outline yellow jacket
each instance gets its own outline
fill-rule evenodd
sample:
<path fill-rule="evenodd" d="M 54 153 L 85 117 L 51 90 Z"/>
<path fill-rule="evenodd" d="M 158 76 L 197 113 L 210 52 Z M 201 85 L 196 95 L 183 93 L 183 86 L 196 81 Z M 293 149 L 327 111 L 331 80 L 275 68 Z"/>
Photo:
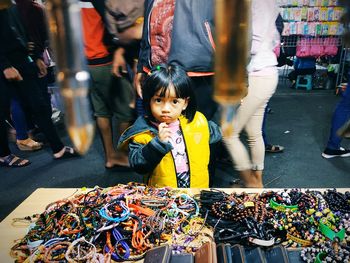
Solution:
<path fill-rule="evenodd" d="M 148 185 L 160 187 L 168 186 L 177 188 L 177 181 L 174 160 L 171 151 L 172 147 L 170 143 L 161 142 L 158 137 L 158 130 L 143 117 L 139 117 L 136 121 L 133 126 L 126 130 L 121 137 L 119 143 L 120 147 L 129 144 L 129 160 L 130 164 L 137 172 L 149 174 L 148 181 Z M 221 140 L 221 133 L 219 128 L 214 122 L 208 121 L 202 113 L 196 112 L 195 116 L 192 122 L 188 123 L 188 120 L 182 116 L 179 118 L 180 122 L 180 126 L 183 134 L 187 155 L 189 161 L 190 183 L 190 188 L 205 188 L 209 187 L 209 179 L 208 168 L 210 153 L 209 144 Z"/>

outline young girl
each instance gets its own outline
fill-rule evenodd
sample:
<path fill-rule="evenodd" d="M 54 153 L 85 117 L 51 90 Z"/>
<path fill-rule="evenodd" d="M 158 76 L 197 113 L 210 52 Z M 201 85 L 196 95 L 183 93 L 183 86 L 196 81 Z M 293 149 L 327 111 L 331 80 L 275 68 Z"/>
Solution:
<path fill-rule="evenodd" d="M 196 111 L 196 103 L 191 85 L 191 81 L 184 70 L 176 65 L 161 65 L 154 68 L 142 87 L 143 102 L 145 110 L 145 116 L 138 118 L 133 125 L 124 132 L 119 141 L 119 147 L 129 146 L 129 158 L 130 166 L 134 168 L 136 172 L 148 174 L 148 185 L 162 187 L 166 186 L 186 188 L 190 187 L 199 188 L 209 188 L 208 166 L 210 153 L 209 144 L 217 142 L 221 139 L 221 132 L 218 126 L 205 118 L 203 114 Z"/>

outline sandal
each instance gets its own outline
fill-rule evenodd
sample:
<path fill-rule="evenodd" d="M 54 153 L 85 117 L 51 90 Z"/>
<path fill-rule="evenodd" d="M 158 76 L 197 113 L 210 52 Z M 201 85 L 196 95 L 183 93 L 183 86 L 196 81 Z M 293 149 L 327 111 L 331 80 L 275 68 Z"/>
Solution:
<path fill-rule="evenodd" d="M 75 157 L 78 157 L 79 155 L 72 147 L 64 146 L 64 152 L 62 156 L 58 157 L 54 157 L 54 160 L 60 160 L 67 159 Z"/>
<path fill-rule="evenodd" d="M 42 144 L 39 143 L 35 141 L 30 138 L 28 138 L 24 140 L 17 140 L 16 145 L 17 143 L 17 147 L 22 151 L 34 151 L 38 150 L 42 148 Z"/>
<path fill-rule="evenodd" d="M 272 153 L 280 153 L 284 151 L 284 147 L 279 145 L 273 145 L 269 144 L 265 146 L 265 152 Z"/>
<path fill-rule="evenodd" d="M 12 154 L 11 154 L 6 157 L 1 159 L 0 160 L 0 166 L 6 167 L 10 167 L 15 168 L 22 167 L 26 166 L 30 164 L 30 162 L 29 160 L 18 157 L 16 155 Z"/>

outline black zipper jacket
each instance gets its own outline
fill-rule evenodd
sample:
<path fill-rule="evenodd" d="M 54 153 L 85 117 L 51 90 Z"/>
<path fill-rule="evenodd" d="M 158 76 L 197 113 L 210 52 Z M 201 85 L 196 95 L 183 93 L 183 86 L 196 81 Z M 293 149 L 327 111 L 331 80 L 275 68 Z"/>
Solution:
<path fill-rule="evenodd" d="M 26 64 L 33 60 L 35 60 L 40 57 L 39 54 L 33 54 L 29 59 L 29 52 L 27 48 L 27 42 L 26 33 L 18 15 L 18 12 L 15 5 L 5 10 L 0 10 L 0 64 L 0 73 L 2 73 L 4 69 L 14 66 L 18 69 L 21 65 Z"/>
<path fill-rule="evenodd" d="M 177 0 L 175 6 L 172 36 L 171 37 L 171 47 L 169 52 L 168 63 L 175 63 L 183 66 L 190 76 L 194 76 L 209 75 L 213 74 L 215 45 L 214 42 L 214 4 L 213 0 Z M 145 12 L 143 34 L 139 56 L 138 68 L 138 72 L 146 72 L 155 65 L 151 65 L 151 50 L 149 33 L 150 19 L 154 0 L 145 0 Z"/>

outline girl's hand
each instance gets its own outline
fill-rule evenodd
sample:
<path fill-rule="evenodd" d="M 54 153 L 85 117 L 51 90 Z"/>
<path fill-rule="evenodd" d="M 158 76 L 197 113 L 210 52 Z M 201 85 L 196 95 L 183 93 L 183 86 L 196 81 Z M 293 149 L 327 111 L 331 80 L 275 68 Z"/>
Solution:
<path fill-rule="evenodd" d="M 169 142 L 169 141 L 171 137 L 171 133 L 170 129 L 169 129 L 167 124 L 164 122 L 162 123 L 160 123 L 158 127 L 159 135 L 158 135 L 160 140 L 163 142 Z"/>

